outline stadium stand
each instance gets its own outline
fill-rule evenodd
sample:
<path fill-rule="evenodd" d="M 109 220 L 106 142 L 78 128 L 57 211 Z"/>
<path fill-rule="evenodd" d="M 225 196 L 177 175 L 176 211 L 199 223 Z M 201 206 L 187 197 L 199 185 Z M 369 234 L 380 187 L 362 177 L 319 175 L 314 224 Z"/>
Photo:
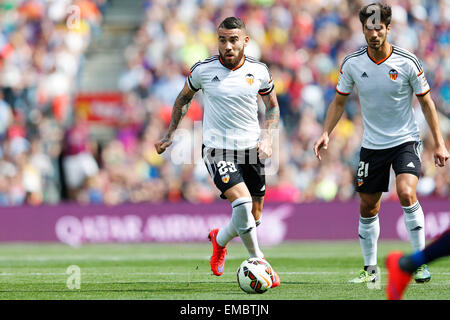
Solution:
<path fill-rule="evenodd" d="M 339 65 L 346 55 L 364 45 L 360 23 L 355 12 L 368 1 L 291 1 L 277 0 L 229 1 L 213 0 L 207 1 L 167 0 L 142 1 L 140 11 L 143 17 L 129 44 L 123 47 L 123 60 L 126 64 L 114 83 L 116 96 L 103 94 L 102 99 L 119 99 L 120 115 L 106 125 L 110 130 L 107 138 L 99 138 L 88 129 L 99 125 L 94 119 L 83 117 L 86 105 L 81 103 L 82 85 L 89 59 L 86 52 L 101 41 L 103 31 L 108 27 L 102 18 L 117 5 L 117 1 L 44 1 L 38 0 L 1 2 L 0 14 L 0 205 L 7 206 L 75 201 L 80 203 L 175 202 L 184 200 L 195 203 L 209 203 L 219 198 L 200 157 L 201 133 L 198 123 L 202 118 L 201 94 L 198 94 L 181 126 L 182 130 L 169 153 L 159 156 L 153 146 L 166 130 L 174 100 L 182 87 L 189 68 L 196 62 L 216 53 L 216 26 L 225 16 L 240 16 L 246 24 L 252 40 L 246 53 L 268 64 L 273 76 L 281 110 L 281 130 L 277 138 L 274 158 L 279 159 L 277 175 L 269 175 L 265 202 L 301 202 L 347 200 L 354 198 L 353 177 L 357 164 L 362 131 L 362 124 L 356 95 L 350 96 L 345 115 L 337 127 L 325 159 L 320 164 L 315 157 L 311 146 L 320 133 L 327 108 L 334 94 Z M 393 0 L 392 42 L 415 53 L 422 61 L 433 97 L 441 114 L 441 127 L 448 147 L 450 140 L 450 7 L 449 1 Z M 432 157 L 433 141 L 419 106 L 415 100 L 417 120 L 423 134 L 423 174 L 418 187 L 419 197 L 449 198 L 450 193 L 450 167 L 436 169 Z M 84 160 L 76 161 L 81 167 L 80 182 L 73 182 L 65 172 L 67 158 L 81 153 Z M 80 23 L 74 28 L 68 28 L 68 9 L 74 5 L 81 9 Z M 396 198 L 395 185 L 392 184 L 385 198 Z M 110 85 L 111 74 L 103 74 L 107 81 Z"/>

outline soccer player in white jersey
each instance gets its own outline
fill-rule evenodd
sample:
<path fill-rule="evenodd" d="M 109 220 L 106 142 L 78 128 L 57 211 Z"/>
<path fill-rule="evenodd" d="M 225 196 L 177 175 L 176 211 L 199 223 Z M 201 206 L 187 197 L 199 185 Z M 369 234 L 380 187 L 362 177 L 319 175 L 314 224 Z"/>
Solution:
<path fill-rule="evenodd" d="M 363 7 L 359 13 L 367 46 L 349 55 L 343 60 L 336 89 L 337 93 L 328 110 L 324 124 L 323 133 L 314 146 L 315 155 L 321 160 L 320 149 L 327 149 L 330 134 L 343 114 L 347 98 L 356 84 L 360 101 L 364 130 L 359 164 L 355 181 L 355 187 L 360 197 L 360 218 L 358 230 L 364 262 L 364 268 L 357 277 L 349 281 L 354 283 L 371 282 L 378 280 L 377 267 L 377 242 L 380 231 L 378 214 L 380 210 L 382 192 L 388 191 L 391 165 L 396 175 L 395 181 L 398 197 L 403 211 L 405 224 L 414 251 L 422 250 L 425 246 L 424 215 L 415 193 L 421 169 L 420 155 L 422 146 L 420 133 L 413 112 L 412 105 L 413 93 L 417 97 L 434 140 L 434 158 L 436 166 L 443 167 L 449 157 L 440 129 L 436 110 L 422 66 L 417 58 L 411 53 L 388 42 L 387 37 L 391 28 L 391 8 L 385 4 L 375 3 Z M 427 266 L 423 265 L 415 273 L 415 281 L 420 282 L 428 282 L 431 277 Z"/>
<path fill-rule="evenodd" d="M 207 169 L 216 186 L 221 192 L 221 198 L 228 199 L 232 207 L 232 215 L 230 223 L 221 229 L 214 229 L 208 234 L 213 246 L 213 252 L 210 262 L 212 273 L 217 276 L 223 275 L 227 243 L 239 235 L 251 257 L 265 258 L 258 244 L 256 229 L 261 220 L 265 191 L 264 160 L 271 156 L 272 152 L 271 144 L 273 135 L 278 126 L 279 116 L 279 108 L 271 75 L 266 65 L 244 54 L 244 50 L 249 40 L 244 24 L 240 18 L 228 17 L 217 28 L 219 54 L 197 63 L 192 67 L 184 87 L 174 103 L 168 134 L 159 142 L 154 145 L 158 153 L 162 153 L 172 142 L 172 138 L 175 130 L 188 109 L 194 94 L 201 89 L 203 93 L 204 114 L 203 119 L 203 140 L 202 155 Z M 266 106 L 264 127 L 261 131 L 259 124 L 257 98 L 259 94 Z M 272 277 L 272 288 L 280 284 L 280 278 L 275 272 Z"/>

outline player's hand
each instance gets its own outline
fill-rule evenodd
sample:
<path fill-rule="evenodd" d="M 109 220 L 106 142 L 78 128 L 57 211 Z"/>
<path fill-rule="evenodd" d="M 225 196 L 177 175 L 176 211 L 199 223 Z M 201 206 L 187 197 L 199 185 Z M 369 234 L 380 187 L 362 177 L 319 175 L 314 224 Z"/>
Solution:
<path fill-rule="evenodd" d="M 269 139 L 261 139 L 257 146 L 257 150 L 259 159 L 263 160 L 268 158 L 271 157 L 272 153 L 272 149 L 271 144 Z"/>
<path fill-rule="evenodd" d="M 170 137 L 166 137 L 159 141 L 160 142 L 155 143 L 155 147 L 158 154 L 160 154 L 164 152 L 172 143 L 172 139 L 168 138 Z"/>
<path fill-rule="evenodd" d="M 440 146 L 442 147 L 437 147 L 434 153 L 434 156 L 435 166 L 444 167 L 450 156 L 448 151 L 445 146 Z"/>
<path fill-rule="evenodd" d="M 320 153 L 320 149 L 322 149 L 322 148 L 326 150 L 328 147 L 329 140 L 328 133 L 326 132 L 324 132 L 314 145 L 314 152 L 316 156 L 319 160 L 322 160 Z"/>

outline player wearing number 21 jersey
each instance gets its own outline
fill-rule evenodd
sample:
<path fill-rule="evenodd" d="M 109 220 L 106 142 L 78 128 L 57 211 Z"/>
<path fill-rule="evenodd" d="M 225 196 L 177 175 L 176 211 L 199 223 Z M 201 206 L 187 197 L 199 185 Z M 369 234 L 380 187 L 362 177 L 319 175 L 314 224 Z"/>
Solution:
<path fill-rule="evenodd" d="M 434 155 L 436 166 L 444 166 L 449 156 L 440 131 L 437 114 L 434 103 L 430 96 L 430 88 L 425 77 L 424 69 L 415 55 L 388 42 L 387 36 L 391 28 L 391 7 L 376 2 L 360 9 L 359 16 L 367 46 L 347 56 L 341 64 L 335 98 L 329 108 L 324 125 L 324 132 L 314 145 L 315 155 L 321 160 L 320 149 L 326 149 L 329 141 L 329 135 L 344 112 L 347 97 L 356 86 L 360 102 L 364 130 L 359 165 L 356 169 L 355 187 L 360 197 L 360 214 L 358 231 L 364 262 L 364 268 L 356 278 L 349 280 L 353 283 L 376 282 L 379 278 L 377 263 L 377 242 L 380 231 L 378 214 L 380 210 L 382 192 L 388 191 L 391 166 L 395 173 L 396 191 L 402 207 L 405 225 L 413 248 L 417 252 L 425 247 L 424 215 L 416 194 L 416 188 L 421 170 L 421 136 L 415 118 L 412 106 L 414 95 L 418 98 L 435 143 Z M 416 270 L 415 277 L 416 282 L 428 282 L 431 276 L 426 265 Z"/>

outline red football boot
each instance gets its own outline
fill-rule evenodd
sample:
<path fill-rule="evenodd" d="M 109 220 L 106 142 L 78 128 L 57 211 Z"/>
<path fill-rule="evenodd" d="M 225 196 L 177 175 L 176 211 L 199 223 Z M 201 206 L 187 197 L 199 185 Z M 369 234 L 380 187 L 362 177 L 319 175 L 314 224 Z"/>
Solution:
<path fill-rule="evenodd" d="M 279 286 L 281 282 L 280 278 L 276 272 L 272 269 L 273 275 L 271 277 L 272 281 L 272 285 L 271 288 L 274 288 Z"/>
<path fill-rule="evenodd" d="M 211 269 L 214 275 L 219 276 L 220 276 L 224 273 L 225 258 L 227 251 L 226 247 L 222 247 L 217 243 L 216 239 L 219 229 L 214 229 L 212 230 L 211 230 L 208 236 L 209 240 L 212 242 L 213 248 L 213 253 L 211 257 L 210 262 Z"/>
<path fill-rule="evenodd" d="M 281 282 L 280 278 L 273 268 L 272 269 L 272 273 L 271 277 L 272 283 L 271 288 L 274 288 L 279 286 Z M 267 261 L 264 256 L 263 259 Z"/>
<path fill-rule="evenodd" d="M 388 272 L 388 280 L 386 288 L 386 293 L 388 300 L 401 300 L 404 292 L 411 279 L 411 274 L 404 271 L 400 269 L 399 264 L 399 260 L 403 255 L 403 253 L 399 251 L 392 251 L 387 257 L 386 261 L 386 265 Z"/>

